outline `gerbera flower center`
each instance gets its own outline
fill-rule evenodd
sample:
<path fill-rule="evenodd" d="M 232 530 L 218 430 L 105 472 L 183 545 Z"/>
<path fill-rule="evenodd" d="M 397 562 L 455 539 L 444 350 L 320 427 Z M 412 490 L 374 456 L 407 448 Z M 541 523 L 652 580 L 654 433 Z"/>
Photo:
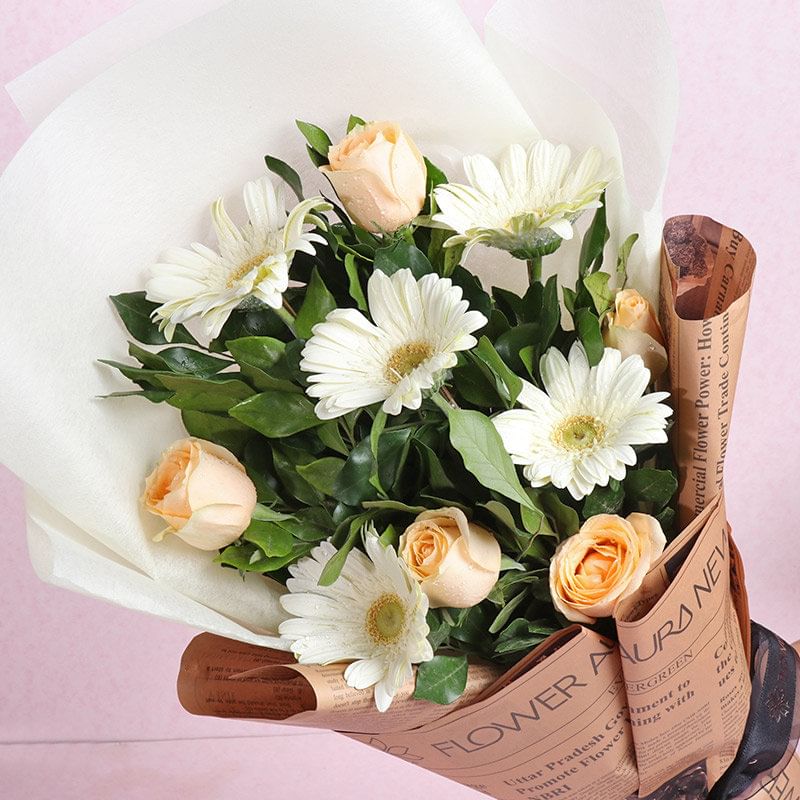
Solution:
<path fill-rule="evenodd" d="M 366 630 L 375 643 L 383 645 L 390 644 L 400 639 L 406 627 L 406 609 L 400 597 L 394 593 L 385 593 L 373 602 L 367 611 L 366 620 Z"/>
<path fill-rule="evenodd" d="M 398 383 L 433 355 L 435 349 L 426 341 L 415 341 L 403 345 L 394 350 L 387 361 L 385 371 L 385 376 L 388 381 L 394 384 Z"/>
<path fill-rule="evenodd" d="M 587 450 L 603 440 L 606 432 L 606 426 L 597 418 L 586 415 L 580 415 L 567 418 L 553 430 L 552 439 L 555 444 L 569 450 L 578 451 Z"/>
<path fill-rule="evenodd" d="M 229 289 L 233 288 L 237 283 L 256 267 L 262 263 L 270 254 L 268 253 L 260 253 L 241 264 L 230 272 L 225 286 Z"/>

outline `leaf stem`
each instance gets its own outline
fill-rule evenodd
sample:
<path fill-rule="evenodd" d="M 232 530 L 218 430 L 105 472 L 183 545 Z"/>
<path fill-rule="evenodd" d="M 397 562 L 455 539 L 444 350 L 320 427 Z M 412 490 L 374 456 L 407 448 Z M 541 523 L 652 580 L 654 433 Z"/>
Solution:
<path fill-rule="evenodd" d="M 286 301 L 284 301 L 284 307 L 273 309 L 275 313 L 286 325 L 293 334 L 295 334 L 294 322 L 296 315 Z"/>
<path fill-rule="evenodd" d="M 529 284 L 530 285 L 541 282 L 542 274 L 542 255 L 538 255 L 527 259 L 527 264 Z"/>
<path fill-rule="evenodd" d="M 439 391 L 440 395 L 446 400 L 451 407 L 455 408 L 459 408 L 459 407 L 453 395 L 448 388 L 444 385 L 442 385 Z"/>

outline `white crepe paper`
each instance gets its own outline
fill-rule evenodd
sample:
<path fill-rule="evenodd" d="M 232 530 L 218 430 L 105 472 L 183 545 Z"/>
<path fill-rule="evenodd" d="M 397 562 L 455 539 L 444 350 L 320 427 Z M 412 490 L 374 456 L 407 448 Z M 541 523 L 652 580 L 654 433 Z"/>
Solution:
<path fill-rule="evenodd" d="M 627 234 L 638 230 L 645 238 L 631 262 L 632 282 L 654 295 L 660 230 L 660 199 L 677 108 L 675 70 L 663 12 L 658 3 L 501 0 L 487 17 L 484 46 L 457 5 L 447 0 L 293 0 L 148 0 L 17 80 L 8 88 L 27 120 L 41 123 L 0 179 L 0 457 L 27 485 L 29 549 L 36 571 L 46 581 L 230 637 L 276 647 L 279 586 L 256 574 L 243 579 L 172 536 L 157 545 L 150 540 L 161 524 L 139 508 L 143 479 L 164 447 L 183 434 L 176 409 L 135 399 L 99 400 L 95 397 L 124 388 L 120 376 L 95 362 L 98 357 L 124 359 L 126 334 L 107 298 L 111 294 L 142 289 L 148 268 L 166 247 L 210 240 L 209 203 L 222 194 L 237 214 L 242 183 L 262 173 L 265 152 L 299 166 L 307 162 L 294 118 L 314 121 L 336 136 L 351 112 L 369 119 L 396 119 L 453 179 L 461 179 L 460 157 L 477 151 L 496 156 L 505 145 L 544 135 L 582 149 L 595 143 L 617 159 L 626 177 L 609 188 L 610 258 Z M 497 251 L 477 248 L 469 263 L 487 282 L 520 287 L 525 267 Z M 544 262 L 574 280 L 575 241 Z M 323 181 L 308 166 L 301 171 L 308 188 Z"/>

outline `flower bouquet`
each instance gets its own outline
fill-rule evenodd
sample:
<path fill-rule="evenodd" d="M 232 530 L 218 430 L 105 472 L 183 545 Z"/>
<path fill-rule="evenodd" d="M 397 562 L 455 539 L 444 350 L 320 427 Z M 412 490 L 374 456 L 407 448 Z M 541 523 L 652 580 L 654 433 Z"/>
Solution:
<path fill-rule="evenodd" d="M 51 264 L 56 288 L 41 300 L 66 333 L 56 349 L 41 350 L 36 330 L 25 343 L 26 411 L 4 446 L 4 458 L 30 482 L 31 558 L 47 579 L 205 628 L 184 653 L 177 690 L 192 713 L 255 718 L 333 729 L 498 798 L 747 797 L 795 781 L 791 757 L 800 727 L 796 654 L 776 636 L 750 623 L 742 568 L 725 514 L 722 473 L 755 257 L 745 236 L 704 216 L 673 217 L 662 229 L 658 201 L 670 126 L 659 124 L 670 93 L 629 80 L 662 134 L 631 118 L 621 138 L 596 106 L 524 49 L 515 27 L 531 32 L 534 13 L 519 2 L 500 2 L 487 26 L 486 51 L 446 2 L 383 8 L 384 16 L 339 8 L 336 29 L 361 32 L 355 47 L 368 56 L 379 24 L 394 31 L 384 58 L 413 45 L 419 57 L 376 108 L 364 82 L 324 98 L 313 81 L 276 105 L 272 127 L 238 124 L 233 113 L 266 98 L 262 68 L 292 69 L 330 13 L 301 3 L 291 18 L 269 3 L 235 2 L 165 35 L 102 74 L 49 117 L 2 179 L 8 212 L 2 238 L 12 262 Z M 71 372 L 90 368 L 73 356 L 119 351 L 101 295 L 108 295 L 128 337 L 127 358 L 102 359 L 103 399 L 91 403 Z M 539 75 L 539 103 L 561 86 L 570 103 L 551 105 L 547 140 L 526 119 L 527 73 Z M 42 239 L 20 236 L 38 203 L 60 195 L 73 199 L 68 222 L 56 218 Z M 626 22 L 650 32 L 635 48 L 663 53 L 663 21 L 655 7 L 643 4 Z M 51 141 L 90 119 L 93 126 L 65 160 L 51 161 Z M 277 16 L 282 22 L 273 44 L 252 57 L 245 46 Z M 61 456 L 26 445 L 31 425 L 56 438 Z M 289 107 L 304 113 L 293 130 L 311 164 L 301 165 L 289 135 Z M 459 41 L 457 70 L 441 67 L 441 40 Z M 198 113 L 213 102 L 231 110 L 200 131 Z M 456 71 L 475 76 L 462 103 L 452 98 Z M 94 485 L 90 496 L 63 480 L 65 466 Z M 131 170 L 132 154 L 156 131 L 140 169 Z M 77 442 L 91 450 L 88 470 L 76 473 Z M 199 213 L 198 190 L 211 196 L 210 226 Z M 59 420 L 48 414 L 48 397 L 66 396 Z M 155 111 L 170 107 L 170 120 L 156 124 Z"/>

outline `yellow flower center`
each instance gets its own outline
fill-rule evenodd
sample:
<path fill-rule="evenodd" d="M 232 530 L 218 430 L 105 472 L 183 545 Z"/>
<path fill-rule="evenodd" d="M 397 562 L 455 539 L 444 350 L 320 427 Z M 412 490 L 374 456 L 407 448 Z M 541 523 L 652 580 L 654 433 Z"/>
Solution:
<path fill-rule="evenodd" d="M 602 440 L 606 432 L 606 427 L 600 420 L 591 416 L 582 415 L 571 417 L 562 422 L 553 432 L 552 439 L 555 444 L 569 450 L 580 451 L 589 449 Z"/>
<path fill-rule="evenodd" d="M 393 593 L 385 593 L 372 603 L 367 612 L 366 621 L 366 629 L 373 641 L 382 645 L 390 644 L 398 640 L 406 628 L 406 610 L 399 596 Z"/>
<path fill-rule="evenodd" d="M 262 263 L 265 259 L 269 257 L 270 253 L 262 253 L 252 257 L 231 271 L 226 282 L 226 288 L 231 289 L 254 268 Z"/>
<path fill-rule="evenodd" d="M 388 359 L 385 370 L 385 376 L 388 381 L 394 384 L 399 383 L 401 379 L 409 374 L 433 355 L 434 349 L 428 342 L 418 341 L 405 344 L 395 350 Z"/>

